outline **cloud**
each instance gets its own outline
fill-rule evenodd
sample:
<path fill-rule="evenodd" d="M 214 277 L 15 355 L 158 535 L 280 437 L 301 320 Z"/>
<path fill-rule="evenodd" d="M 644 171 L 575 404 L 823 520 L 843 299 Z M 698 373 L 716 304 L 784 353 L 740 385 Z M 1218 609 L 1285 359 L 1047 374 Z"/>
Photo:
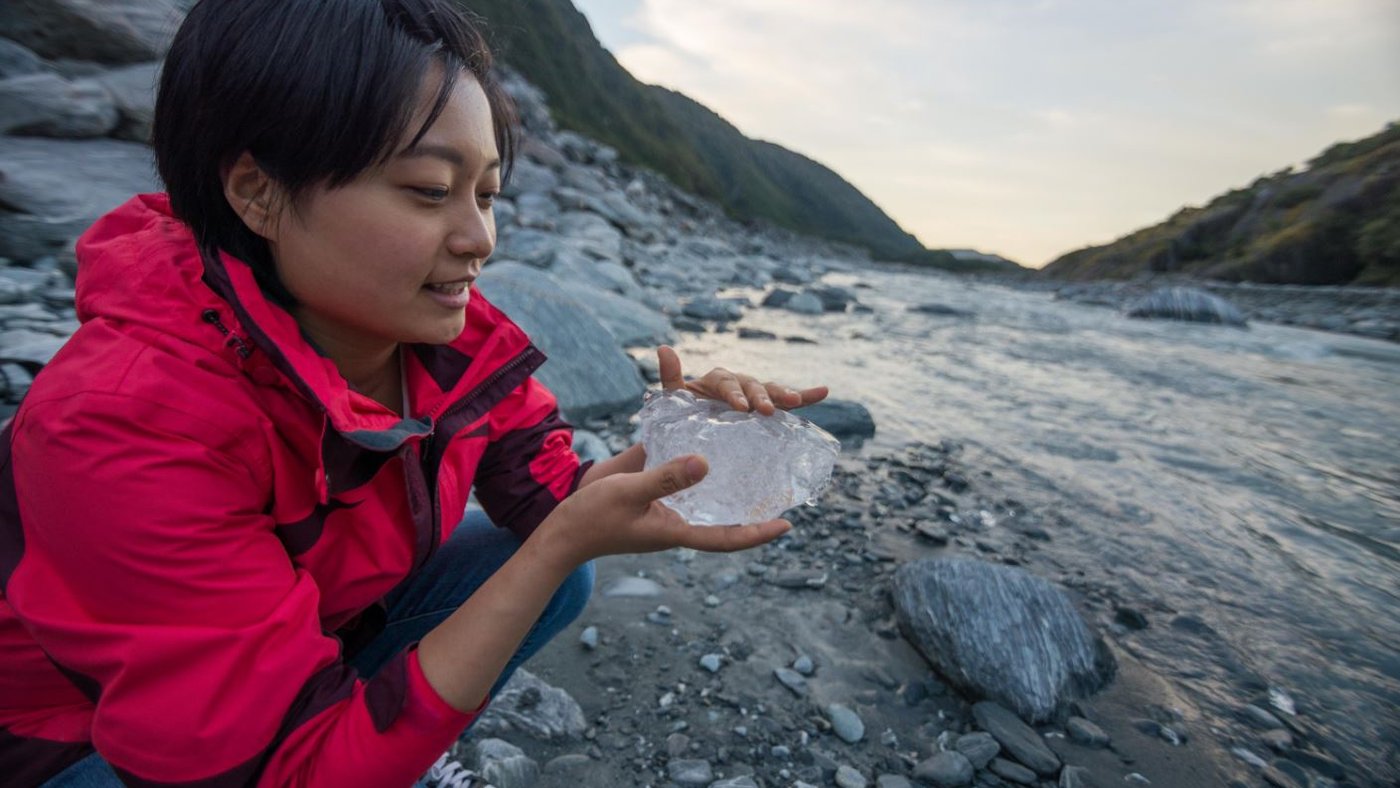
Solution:
<path fill-rule="evenodd" d="M 1369 135 L 1400 114 L 1400 9 L 1393 0 L 1042 0 L 763 0 L 637 0 L 627 17 L 630 40 L 614 50 L 620 62 L 640 79 L 680 90 L 727 118 L 747 134 L 793 148 L 837 170 L 929 245 L 976 246 L 1038 264 L 1086 243 L 1106 241 L 1280 167 L 1305 160 L 1338 139 Z M 619 0 L 577 0 L 586 12 L 593 3 L 616 7 Z"/>

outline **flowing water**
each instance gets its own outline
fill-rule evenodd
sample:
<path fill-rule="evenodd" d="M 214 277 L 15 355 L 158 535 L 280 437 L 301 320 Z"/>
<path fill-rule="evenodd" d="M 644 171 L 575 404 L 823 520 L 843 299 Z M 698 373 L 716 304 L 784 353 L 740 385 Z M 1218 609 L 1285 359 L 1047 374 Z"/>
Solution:
<path fill-rule="evenodd" d="M 827 276 L 827 282 L 851 287 L 872 312 L 805 316 L 772 309 L 749 310 L 741 325 L 816 340 L 816 344 L 739 339 L 734 332 L 690 335 L 679 346 L 691 372 L 719 363 L 798 385 L 829 384 L 833 397 L 860 401 L 873 412 L 879 433 L 862 451 L 888 451 L 913 440 L 963 442 L 969 468 L 990 470 L 1001 494 L 1053 509 L 1071 524 L 1043 549 L 1146 614 L 1153 623 L 1133 643 L 1146 664 L 1178 685 L 1224 725 L 1240 707 L 1276 687 L 1295 700 L 1299 715 L 1359 784 L 1400 783 L 1400 444 L 1400 345 L 1266 324 L 1242 330 L 1217 326 L 1127 319 L 1110 309 L 1056 301 L 1048 295 L 935 275 L 879 270 Z M 907 306 L 928 302 L 969 311 L 973 316 L 940 316 L 908 311 Z"/>

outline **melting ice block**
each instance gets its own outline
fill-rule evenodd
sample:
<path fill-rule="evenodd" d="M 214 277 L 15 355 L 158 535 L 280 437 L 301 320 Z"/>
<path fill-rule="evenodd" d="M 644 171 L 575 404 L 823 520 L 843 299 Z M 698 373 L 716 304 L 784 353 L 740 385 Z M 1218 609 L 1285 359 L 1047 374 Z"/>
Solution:
<path fill-rule="evenodd" d="M 683 455 L 700 453 L 708 462 L 711 470 L 702 482 L 661 501 L 693 524 L 706 525 L 750 523 L 768 520 L 797 505 L 814 499 L 829 481 L 840 444 L 832 435 L 795 414 L 780 410 L 771 416 L 736 411 L 724 402 L 697 398 L 689 392 L 677 390 L 650 392 L 641 411 L 640 438 L 646 453 L 647 469 Z"/>

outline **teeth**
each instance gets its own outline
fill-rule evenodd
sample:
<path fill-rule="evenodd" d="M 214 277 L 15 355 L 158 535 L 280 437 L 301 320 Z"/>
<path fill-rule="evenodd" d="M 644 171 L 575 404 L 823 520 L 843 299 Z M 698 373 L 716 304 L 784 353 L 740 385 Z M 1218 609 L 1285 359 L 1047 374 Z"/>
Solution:
<path fill-rule="evenodd" d="M 468 283 L 460 282 L 458 283 L 436 284 L 431 284 L 426 287 L 436 292 L 451 295 L 458 295 L 468 289 Z"/>

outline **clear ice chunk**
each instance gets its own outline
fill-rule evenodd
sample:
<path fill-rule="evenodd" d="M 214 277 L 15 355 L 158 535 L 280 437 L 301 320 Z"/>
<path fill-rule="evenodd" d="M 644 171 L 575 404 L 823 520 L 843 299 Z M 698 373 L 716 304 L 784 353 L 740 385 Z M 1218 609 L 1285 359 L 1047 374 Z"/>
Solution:
<path fill-rule="evenodd" d="M 698 398 L 685 390 L 650 391 L 640 414 L 640 439 L 645 448 L 647 469 L 683 455 L 700 453 L 710 465 L 708 476 L 699 483 L 661 501 L 691 523 L 699 525 L 739 524 L 766 521 L 799 504 L 813 502 L 828 483 L 841 444 L 831 434 L 799 416 L 781 409 L 771 416 L 735 411 L 725 402 Z"/>

